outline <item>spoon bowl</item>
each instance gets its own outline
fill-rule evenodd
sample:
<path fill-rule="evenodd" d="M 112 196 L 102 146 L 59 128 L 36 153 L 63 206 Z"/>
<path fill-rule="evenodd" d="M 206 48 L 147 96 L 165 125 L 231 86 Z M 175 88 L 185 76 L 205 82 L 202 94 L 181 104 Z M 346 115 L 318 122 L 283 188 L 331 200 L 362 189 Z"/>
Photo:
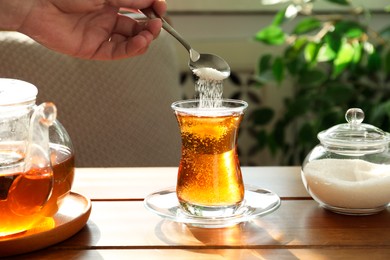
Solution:
<path fill-rule="evenodd" d="M 194 61 L 190 59 L 189 64 L 189 66 L 192 71 L 197 70 L 203 68 L 212 68 L 218 71 L 219 71 L 223 78 L 225 78 L 229 77 L 230 73 L 230 68 L 228 64 L 225 60 L 218 56 L 213 54 L 203 53 L 201 53 L 198 60 Z"/>
<path fill-rule="evenodd" d="M 200 53 L 194 50 L 188 42 L 164 19 L 156 14 L 152 8 L 148 8 L 140 10 L 147 18 L 160 18 L 162 21 L 162 27 L 182 44 L 186 48 L 189 53 L 190 59 L 189 66 L 192 71 L 199 69 L 208 68 L 217 70 L 222 75 L 226 78 L 230 75 L 230 67 L 226 61 L 220 57 L 216 55 L 212 54 Z"/>

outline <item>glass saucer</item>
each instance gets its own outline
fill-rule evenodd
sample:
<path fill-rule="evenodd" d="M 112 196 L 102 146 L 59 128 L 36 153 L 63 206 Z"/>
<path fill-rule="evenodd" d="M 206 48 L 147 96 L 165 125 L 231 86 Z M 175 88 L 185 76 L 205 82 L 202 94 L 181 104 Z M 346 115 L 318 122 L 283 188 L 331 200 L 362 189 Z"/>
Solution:
<path fill-rule="evenodd" d="M 244 201 L 240 207 L 231 216 L 225 217 L 212 217 L 192 216 L 185 212 L 180 208 L 176 193 L 175 187 L 171 187 L 163 190 L 157 191 L 147 196 L 144 201 L 144 204 L 147 209 L 164 218 L 172 221 L 198 227 L 207 228 L 218 228 L 232 226 L 242 222 L 245 222 L 257 217 L 263 216 L 276 210 L 281 205 L 280 197 L 271 191 L 248 185 L 246 185 Z"/>

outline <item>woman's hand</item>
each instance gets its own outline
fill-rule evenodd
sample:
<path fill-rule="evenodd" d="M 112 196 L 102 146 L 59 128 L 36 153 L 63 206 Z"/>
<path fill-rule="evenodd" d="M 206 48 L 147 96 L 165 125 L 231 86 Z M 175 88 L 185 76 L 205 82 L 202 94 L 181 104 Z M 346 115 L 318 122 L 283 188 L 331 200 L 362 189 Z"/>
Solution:
<path fill-rule="evenodd" d="M 160 15 L 164 15 L 166 8 L 165 0 L 27 0 L 0 0 L 0 14 L 5 11 L 14 20 L 11 29 L 24 33 L 48 48 L 69 55 L 86 59 L 109 60 L 136 56 L 144 53 L 150 44 L 159 34 L 162 24 L 160 19 L 138 21 L 118 13 L 120 8 L 135 10 L 151 7 Z M 14 7 L 9 10 L 4 9 L 3 4 Z M 16 16 L 11 16 L 9 12 L 17 12 Z M 20 22 L 13 18 L 17 16 Z M 2 23 L 0 17 L 0 28 Z"/>

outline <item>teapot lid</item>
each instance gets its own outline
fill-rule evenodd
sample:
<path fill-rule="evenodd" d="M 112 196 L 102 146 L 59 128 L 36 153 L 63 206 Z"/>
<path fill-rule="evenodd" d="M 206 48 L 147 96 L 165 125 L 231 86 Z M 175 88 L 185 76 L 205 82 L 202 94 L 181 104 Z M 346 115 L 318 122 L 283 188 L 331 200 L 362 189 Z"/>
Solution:
<path fill-rule="evenodd" d="M 345 118 L 348 123 L 337 125 L 319 133 L 318 138 L 323 145 L 330 149 L 339 153 L 343 153 L 359 155 L 383 151 L 386 146 L 390 141 L 390 134 L 385 132 L 378 128 L 372 125 L 362 123 L 364 119 L 364 112 L 359 108 L 351 108 L 346 111 Z"/>
<path fill-rule="evenodd" d="M 0 106 L 5 106 L 15 104 L 19 104 L 21 103 L 35 101 L 38 91 L 36 87 L 32 84 L 21 80 L 6 78 L 0 78 Z"/>

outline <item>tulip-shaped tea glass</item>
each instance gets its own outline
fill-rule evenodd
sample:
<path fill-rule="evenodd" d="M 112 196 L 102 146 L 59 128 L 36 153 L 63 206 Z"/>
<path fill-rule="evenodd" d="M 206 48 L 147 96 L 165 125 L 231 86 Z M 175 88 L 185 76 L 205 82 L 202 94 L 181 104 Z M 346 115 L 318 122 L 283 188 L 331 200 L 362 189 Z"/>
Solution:
<path fill-rule="evenodd" d="M 218 106 L 211 108 L 199 106 L 199 100 L 186 100 L 173 103 L 172 107 L 175 112 L 180 129 L 182 145 L 181 161 L 179 166 L 176 193 L 181 207 L 184 212 L 193 216 L 212 217 L 229 217 L 242 205 L 245 191 L 237 152 L 237 136 L 240 123 L 248 104 L 242 100 L 220 100 Z"/>

